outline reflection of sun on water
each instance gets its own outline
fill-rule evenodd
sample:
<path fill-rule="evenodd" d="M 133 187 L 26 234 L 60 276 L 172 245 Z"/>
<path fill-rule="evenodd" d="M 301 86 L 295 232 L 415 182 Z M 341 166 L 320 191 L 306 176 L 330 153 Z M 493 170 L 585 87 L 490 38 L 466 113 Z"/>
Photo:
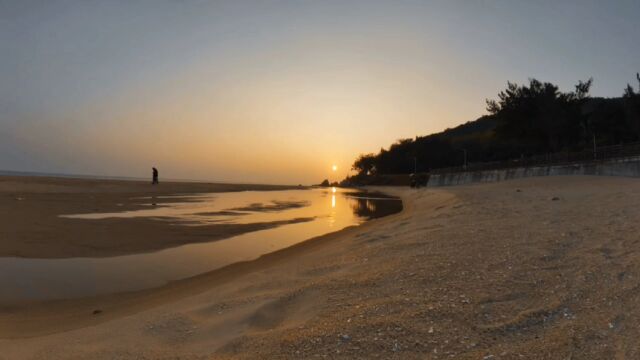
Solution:
<path fill-rule="evenodd" d="M 332 186 L 331 205 L 331 211 L 329 217 L 329 226 L 332 227 L 336 221 L 336 188 Z"/>
<path fill-rule="evenodd" d="M 336 188 L 334 187 L 332 187 L 332 208 L 335 208 L 336 204 L 336 197 L 335 192 L 336 194 Z"/>

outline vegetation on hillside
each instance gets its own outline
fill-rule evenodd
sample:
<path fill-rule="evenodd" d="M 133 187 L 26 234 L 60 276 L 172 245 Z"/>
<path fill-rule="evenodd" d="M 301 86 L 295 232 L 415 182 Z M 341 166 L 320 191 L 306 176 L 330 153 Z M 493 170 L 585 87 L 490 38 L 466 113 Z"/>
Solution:
<path fill-rule="evenodd" d="M 524 85 L 508 82 L 506 89 L 500 92 L 496 99 L 487 100 L 488 115 L 454 128 L 430 135 L 398 140 L 387 149 L 383 148 L 376 154 L 363 154 L 358 157 L 352 167 L 357 174 L 348 178 L 344 182 L 357 182 L 367 176 L 385 174 L 405 174 L 461 165 L 466 161 L 479 162 L 503 160 L 562 151 L 575 151 L 592 148 L 594 142 L 599 146 L 640 141 L 640 74 L 636 74 L 639 90 L 628 84 L 621 98 L 592 98 L 589 93 L 593 80 L 579 81 L 572 92 L 561 92 L 555 84 L 531 79 Z"/>

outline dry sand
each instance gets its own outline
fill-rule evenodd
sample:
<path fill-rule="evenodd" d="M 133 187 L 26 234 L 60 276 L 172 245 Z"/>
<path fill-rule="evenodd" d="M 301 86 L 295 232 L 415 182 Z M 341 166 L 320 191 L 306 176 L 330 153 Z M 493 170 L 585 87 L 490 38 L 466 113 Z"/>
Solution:
<path fill-rule="evenodd" d="M 434 189 L 385 188 L 386 192 L 403 197 L 404 212 L 312 240 L 270 255 L 146 292 L 0 310 L 0 359 L 290 359 L 323 358 L 473 359 L 639 359 L 640 267 L 638 224 L 640 217 L 640 180 L 602 177 L 550 177 L 518 180 L 501 183 Z M 103 310 L 94 316 L 92 309 Z"/>

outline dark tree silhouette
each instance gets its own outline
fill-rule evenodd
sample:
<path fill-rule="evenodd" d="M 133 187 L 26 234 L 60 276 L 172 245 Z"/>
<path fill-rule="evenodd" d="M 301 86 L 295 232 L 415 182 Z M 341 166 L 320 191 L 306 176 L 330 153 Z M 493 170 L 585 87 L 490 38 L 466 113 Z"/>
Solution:
<path fill-rule="evenodd" d="M 353 170 L 361 174 L 372 175 L 376 173 L 376 158 L 375 154 L 371 153 L 372 154 L 364 154 L 359 156 L 356 160 L 352 166 L 352 170 Z"/>
<path fill-rule="evenodd" d="M 359 155 L 352 168 L 357 174 L 344 180 L 348 183 L 359 183 L 366 177 L 373 177 L 389 174 L 410 174 L 417 168 L 418 172 L 427 172 L 434 169 L 463 165 L 465 154 L 468 162 L 498 161 L 561 151 L 574 151 L 591 148 L 595 141 L 598 146 L 616 144 L 640 140 L 640 74 L 636 74 L 639 85 L 637 92 L 631 85 L 627 86 L 622 97 L 609 99 L 589 97 L 593 79 L 578 82 L 572 92 L 562 92 L 552 83 L 531 79 L 524 85 L 508 82 L 506 89 L 498 93 L 497 98 L 487 100 L 487 114 L 478 119 L 440 133 L 408 139 L 398 140 L 387 149 L 383 148 L 376 154 Z"/>
<path fill-rule="evenodd" d="M 638 137 L 640 137 L 640 73 L 637 73 L 636 76 L 638 83 L 638 92 L 634 91 L 633 87 L 629 83 L 624 92 L 623 97 L 625 118 L 627 119 L 627 125 L 634 133 Z"/>

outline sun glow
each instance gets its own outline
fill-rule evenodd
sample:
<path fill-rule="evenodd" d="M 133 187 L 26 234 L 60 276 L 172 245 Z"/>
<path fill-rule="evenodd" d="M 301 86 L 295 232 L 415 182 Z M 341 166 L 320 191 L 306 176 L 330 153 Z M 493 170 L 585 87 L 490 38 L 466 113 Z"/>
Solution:
<path fill-rule="evenodd" d="M 335 171 L 333 172 L 337 171 L 338 168 L 337 165 L 332 165 L 332 171 Z"/>

